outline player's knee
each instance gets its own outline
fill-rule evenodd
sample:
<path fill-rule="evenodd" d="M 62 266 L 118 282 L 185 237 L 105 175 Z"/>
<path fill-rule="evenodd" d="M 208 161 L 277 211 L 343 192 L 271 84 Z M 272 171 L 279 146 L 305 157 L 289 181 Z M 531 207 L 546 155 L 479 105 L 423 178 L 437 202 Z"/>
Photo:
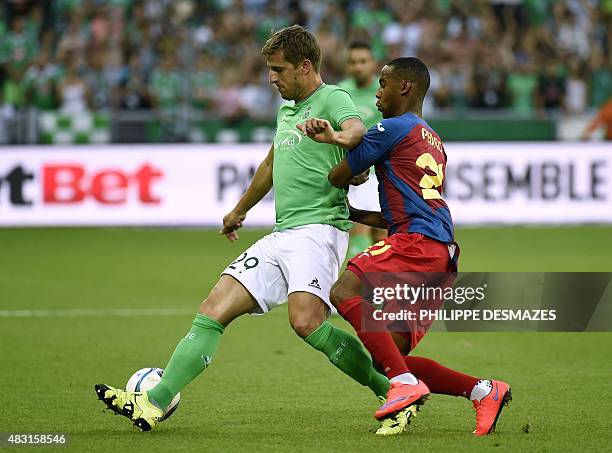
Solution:
<path fill-rule="evenodd" d="M 229 324 L 234 319 L 242 313 L 239 309 L 232 304 L 230 300 L 214 287 L 209 296 L 201 302 L 199 309 L 199 313 L 209 317 L 225 325 Z"/>
<path fill-rule="evenodd" d="M 288 316 L 290 324 L 293 329 L 300 337 L 305 339 L 319 327 L 326 320 L 329 309 L 322 299 L 312 294 L 305 292 L 294 292 L 289 295 L 288 302 Z"/>
<path fill-rule="evenodd" d="M 210 295 L 202 301 L 199 308 L 199 313 L 207 316 L 213 319 L 217 320 L 221 317 L 222 313 L 221 305 L 220 302 Z"/>
<path fill-rule="evenodd" d="M 337 309 L 345 300 L 361 295 L 361 282 L 356 275 L 349 271 L 345 271 L 337 282 L 332 287 L 330 293 L 330 301 Z"/>
<path fill-rule="evenodd" d="M 325 307 L 313 304 L 303 305 L 289 305 L 289 323 L 291 327 L 301 338 L 305 338 L 319 328 L 319 327 L 325 320 Z"/>
<path fill-rule="evenodd" d="M 207 316 L 227 326 L 234 319 L 246 313 L 253 312 L 257 307 L 257 302 L 241 284 L 231 277 L 223 275 L 219 281 L 211 291 L 207 298 L 200 304 L 199 313 Z"/>
<path fill-rule="evenodd" d="M 297 335 L 304 339 L 308 337 L 312 333 L 320 326 L 323 321 L 324 320 L 317 316 L 313 316 L 306 314 L 298 314 L 290 317 L 290 323 L 293 329 Z"/>

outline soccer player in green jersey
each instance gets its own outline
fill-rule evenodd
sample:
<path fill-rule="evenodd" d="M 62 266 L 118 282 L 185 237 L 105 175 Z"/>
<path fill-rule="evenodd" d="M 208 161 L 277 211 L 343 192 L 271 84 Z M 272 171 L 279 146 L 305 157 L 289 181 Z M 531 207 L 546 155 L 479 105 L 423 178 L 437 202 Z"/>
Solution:
<path fill-rule="evenodd" d="M 364 42 L 355 41 L 349 45 L 347 56 L 347 70 L 349 77 L 338 84 L 339 87 L 347 91 L 351 96 L 367 129 L 382 120 L 382 115 L 378 110 L 376 106 L 376 93 L 378 89 L 378 80 L 377 63 L 369 45 Z"/>
<path fill-rule="evenodd" d="M 364 42 L 355 41 L 349 45 L 347 53 L 347 69 L 349 77 L 337 85 L 347 91 L 351 96 L 367 129 L 383 119 L 376 106 L 376 93 L 378 89 L 377 63 L 369 45 Z M 348 198 L 351 205 L 358 209 L 377 212 L 381 211 L 378 196 L 378 182 L 374 171 L 371 171 L 367 182 L 358 186 L 350 186 Z M 364 251 L 368 247 L 386 237 L 386 230 L 356 223 L 350 231 L 348 254 L 348 259 Z"/>
<path fill-rule="evenodd" d="M 158 424 L 172 398 L 210 365 L 225 328 L 236 318 L 246 313 L 263 314 L 288 300 L 289 321 L 295 332 L 311 346 L 325 354 L 334 365 L 361 384 L 370 388 L 376 396 L 385 395 L 389 387 L 388 379 L 377 372 L 359 340 L 328 322 L 327 317 L 333 309 L 328 296 L 345 256 L 351 224 L 346 199 L 346 189 L 332 187 L 327 178 L 329 171 L 343 159 L 346 150 L 360 142 L 365 130 L 349 94 L 336 86 L 324 84 L 319 74 L 320 50 L 314 37 L 299 25 L 276 31 L 261 49 L 269 67 L 269 80 L 288 102 L 280 108 L 277 117 L 277 130 L 269 153 L 257 170 L 249 187 L 234 209 L 224 217 L 221 233 L 233 241 L 238 239 L 237 230 L 242 226 L 249 210 L 274 187 L 276 215 L 276 224 L 273 232 L 259 240 L 227 266 L 216 285 L 202 303 L 189 331 L 179 342 L 165 369 L 161 382 L 153 389 L 144 393 L 128 392 L 102 384 L 95 385 L 97 396 L 116 412 L 129 418 L 142 430 L 150 430 Z M 338 133 L 335 144 L 320 144 L 305 135 L 310 132 L 307 125 L 310 117 L 325 118 Z"/>

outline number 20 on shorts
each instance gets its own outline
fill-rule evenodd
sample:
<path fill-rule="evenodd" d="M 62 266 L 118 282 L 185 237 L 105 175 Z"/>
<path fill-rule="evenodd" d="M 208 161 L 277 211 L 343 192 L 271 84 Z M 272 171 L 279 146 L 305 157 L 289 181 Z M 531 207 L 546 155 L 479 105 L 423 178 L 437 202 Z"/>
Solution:
<path fill-rule="evenodd" d="M 242 265 L 246 271 L 255 268 L 259 263 L 259 259 L 256 257 L 247 257 L 247 253 L 245 251 L 241 256 L 231 263 L 228 267 L 229 268 L 234 270 L 238 267 Z"/>

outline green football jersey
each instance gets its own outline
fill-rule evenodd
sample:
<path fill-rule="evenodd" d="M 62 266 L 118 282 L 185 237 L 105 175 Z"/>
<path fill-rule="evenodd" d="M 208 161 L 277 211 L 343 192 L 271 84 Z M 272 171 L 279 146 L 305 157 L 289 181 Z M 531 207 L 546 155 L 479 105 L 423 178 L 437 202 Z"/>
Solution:
<path fill-rule="evenodd" d="M 351 228 L 352 224 L 348 219 L 349 214 L 346 199 L 347 190 L 333 187 L 328 181 L 327 177 L 332 168 L 342 160 L 346 151 L 340 146 L 319 143 L 302 134 L 296 126 L 313 117 L 327 119 L 335 130 L 340 130 L 341 123 L 348 119 L 359 116 L 352 100 L 347 92 L 333 85 L 323 84 L 307 98 L 297 103 L 291 101 L 281 106 L 277 115 L 277 128 L 274 139 L 273 185 L 275 199 L 276 219 L 276 231 L 309 224 L 328 224 L 345 231 Z"/>
<path fill-rule="evenodd" d="M 382 114 L 378 110 L 376 106 L 376 99 L 375 95 L 378 88 L 378 81 L 374 78 L 373 82 L 369 85 L 363 88 L 358 87 L 353 79 L 347 79 L 339 83 L 339 87 L 347 91 L 351 96 L 359 112 L 361 118 L 365 125 L 368 129 L 378 122 L 382 121 Z"/>

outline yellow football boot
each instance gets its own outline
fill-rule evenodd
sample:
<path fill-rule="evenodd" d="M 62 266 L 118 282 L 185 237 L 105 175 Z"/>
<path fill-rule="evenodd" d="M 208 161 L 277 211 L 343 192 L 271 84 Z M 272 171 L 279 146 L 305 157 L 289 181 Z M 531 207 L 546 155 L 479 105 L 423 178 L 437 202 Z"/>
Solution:
<path fill-rule="evenodd" d="M 117 414 L 122 415 L 133 421 L 134 426 L 143 431 L 150 431 L 164 418 L 164 412 L 148 400 L 146 392 L 129 392 L 111 387 L 104 384 L 96 384 L 95 390 L 99 400 L 101 400 L 112 410 Z"/>

